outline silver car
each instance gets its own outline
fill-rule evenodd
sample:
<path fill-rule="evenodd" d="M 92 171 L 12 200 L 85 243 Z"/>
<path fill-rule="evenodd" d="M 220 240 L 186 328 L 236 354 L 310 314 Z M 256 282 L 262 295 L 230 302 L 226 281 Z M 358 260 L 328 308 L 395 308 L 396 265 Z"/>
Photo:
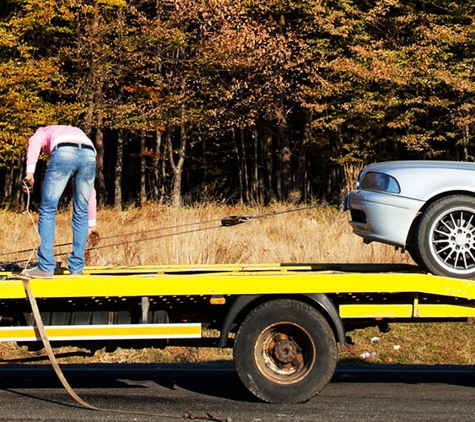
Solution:
<path fill-rule="evenodd" d="M 366 244 L 374 241 L 396 246 L 408 251 L 415 262 L 429 272 L 434 274 L 468 279 L 475 278 L 475 163 L 444 161 L 395 161 L 368 165 L 358 176 L 356 190 L 350 191 L 345 198 L 345 209 L 351 212 L 351 225 L 355 234 L 362 237 Z"/>

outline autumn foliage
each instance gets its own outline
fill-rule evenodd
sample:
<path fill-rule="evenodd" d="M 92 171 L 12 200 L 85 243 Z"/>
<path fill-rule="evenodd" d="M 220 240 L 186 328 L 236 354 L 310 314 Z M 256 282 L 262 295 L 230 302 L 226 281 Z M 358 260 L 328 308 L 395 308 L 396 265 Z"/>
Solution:
<path fill-rule="evenodd" d="M 345 171 L 371 162 L 396 159 L 430 159 L 473 160 L 475 27 L 473 19 L 475 2 L 432 1 L 206 0 L 3 0 L 0 5 L 0 182 L 5 204 L 22 202 L 19 185 L 24 169 L 25 142 L 39 125 L 68 124 L 80 126 L 92 137 L 98 151 L 98 175 L 96 183 L 100 203 L 121 207 L 124 203 L 169 202 L 174 205 L 205 201 L 255 203 L 289 200 L 296 202 L 338 198 L 346 184 Z"/>

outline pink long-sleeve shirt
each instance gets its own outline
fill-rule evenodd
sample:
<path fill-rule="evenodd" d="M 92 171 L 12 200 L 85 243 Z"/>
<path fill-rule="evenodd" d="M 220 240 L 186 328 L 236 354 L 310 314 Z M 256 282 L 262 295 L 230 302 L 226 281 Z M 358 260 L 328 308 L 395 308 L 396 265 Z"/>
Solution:
<path fill-rule="evenodd" d="M 40 152 L 42 151 L 50 157 L 57 144 L 64 142 L 75 142 L 89 145 L 95 148 L 92 142 L 83 131 L 75 127 L 58 125 L 49 126 L 38 128 L 34 135 L 29 139 L 28 144 L 27 157 L 26 162 L 27 166 L 26 173 L 34 173 Z M 89 200 L 88 211 L 89 228 L 96 226 L 96 213 L 97 201 L 94 187 Z"/>

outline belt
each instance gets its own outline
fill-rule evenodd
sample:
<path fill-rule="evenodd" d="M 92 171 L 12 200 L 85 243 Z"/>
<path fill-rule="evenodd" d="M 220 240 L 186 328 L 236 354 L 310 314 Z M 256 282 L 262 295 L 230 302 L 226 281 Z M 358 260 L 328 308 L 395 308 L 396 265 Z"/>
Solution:
<path fill-rule="evenodd" d="M 65 143 L 60 143 L 56 145 L 56 148 L 67 147 L 71 147 L 88 149 L 94 151 L 94 150 L 93 146 L 87 144 L 70 142 L 63 142 Z"/>

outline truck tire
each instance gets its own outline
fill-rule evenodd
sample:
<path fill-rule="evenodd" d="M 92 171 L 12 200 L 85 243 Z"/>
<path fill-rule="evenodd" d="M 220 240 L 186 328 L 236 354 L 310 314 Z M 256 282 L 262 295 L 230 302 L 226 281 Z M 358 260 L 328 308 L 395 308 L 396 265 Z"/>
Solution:
<path fill-rule="evenodd" d="M 323 390 L 334 374 L 338 355 L 336 340 L 330 325 L 320 312 L 308 304 L 301 301 L 290 299 L 277 299 L 263 303 L 250 312 L 241 325 L 237 333 L 234 346 L 234 359 L 236 370 L 241 380 L 248 390 L 263 401 L 274 403 L 300 403 L 308 400 Z"/>
<path fill-rule="evenodd" d="M 437 275 L 467 279 L 475 279 L 475 198 L 467 195 L 453 195 L 438 200 L 429 206 L 420 219 L 415 235 L 415 240 L 419 256 L 425 269 L 430 272 Z"/>

